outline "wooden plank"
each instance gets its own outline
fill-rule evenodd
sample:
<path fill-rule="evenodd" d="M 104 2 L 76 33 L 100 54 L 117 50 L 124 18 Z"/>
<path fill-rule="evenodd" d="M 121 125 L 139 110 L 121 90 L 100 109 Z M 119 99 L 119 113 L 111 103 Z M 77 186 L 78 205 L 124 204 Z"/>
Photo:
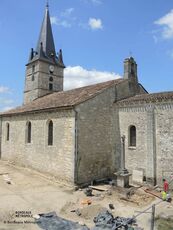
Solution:
<path fill-rule="evenodd" d="M 91 188 L 95 190 L 102 191 L 108 191 L 109 190 L 108 186 L 104 186 L 103 184 L 103 186 L 99 185 L 100 186 L 89 186 L 89 188 Z"/>
<path fill-rule="evenodd" d="M 144 189 L 145 192 L 150 194 L 161 199 L 162 199 L 161 194 L 155 191 L 152 191 L 148 189 Z"/>

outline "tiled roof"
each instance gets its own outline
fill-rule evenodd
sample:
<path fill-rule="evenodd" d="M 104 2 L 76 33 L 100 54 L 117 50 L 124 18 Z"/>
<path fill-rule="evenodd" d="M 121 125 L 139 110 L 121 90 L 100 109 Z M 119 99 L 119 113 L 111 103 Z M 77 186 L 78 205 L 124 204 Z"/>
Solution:
<path fill-rule="evenodd" d="M 117 105 L 124 106 L 122 105 L 135 104 L 145 103 L 160 102 L 164 102 L 169 100 L 173 100 L 173 91 L 169 92 L 163 92 L 148 94 L 142 94 L 138 95 L 122 100 L 118 102 L 117 101 Z"/>
<path fill-rule="evenodd" d="M 24 113 L 42 110 L 58 108 L 63 108 L 73 106 L 81 103 L 93 97 L 101 92 L 107 88 L 111 87 L 111 86 L 115 85 L 127 80 L 121 79 L 117 79 L 115 80 L 109 81 L 92 85 L 87 86 L 67 91 L 57 92 L 44 96 L 24 105 L 8 111 L 1 113 L 0 115 L 8 115 L 13 114 Z"/>

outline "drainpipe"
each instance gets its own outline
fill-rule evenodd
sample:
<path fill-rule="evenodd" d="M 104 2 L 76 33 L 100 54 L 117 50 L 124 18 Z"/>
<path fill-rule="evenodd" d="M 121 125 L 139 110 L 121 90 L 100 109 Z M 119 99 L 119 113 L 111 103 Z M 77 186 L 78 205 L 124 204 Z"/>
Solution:
<path fill-rule="evenodd" d="M 78 123 L 77 116 L 78 118 L 78 113 L 74 107 L 73 109 L 75 113 L 75 142 L 74 157 L 74 183 L 77 184 L 78 180 Z"/>

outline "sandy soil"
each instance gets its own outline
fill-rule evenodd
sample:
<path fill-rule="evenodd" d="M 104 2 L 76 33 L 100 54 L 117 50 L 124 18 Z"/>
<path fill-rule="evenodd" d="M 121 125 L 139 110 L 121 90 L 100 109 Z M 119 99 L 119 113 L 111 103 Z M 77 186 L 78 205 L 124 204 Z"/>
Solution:
<path fill-rule="evenodd" d="M 131 217 L 139 213 L 135 211 L 141 211 L 152 205 L 161 201 L 157 198 L 149 194 L 144 192 L 143 188 L 136 188 L 134 195 L 131 196 L 129 200 L 126 200 L 126 190 L 116 188 L 111 186 L 105 185 L 108 191 L 101 192 L 93 189 L 93 197 L 86 197 L 82 189 L 75 191 L 72 187 L 63 185 L 54 181 L 49 180 L 45 175 L 40 174 L 33 170 L 12 165 L 4 161 L 0 161 L 0 230 L 12 230 L 10 229 L 19 230 L 23 229 L 30 230 L 36 230 L 40 229 L 36 224 L 32 223 L 24 224 L 24 221 L 34 222 L 34 218 L 30 217 L 30 215 L 55 211 L 61 217 L 78 222 L 82 224 L 86 224 L 89 228 L 94 226 L 93 219 L 100 212 L 107 209 L 115 216 Z M 173 215 L 173 205 L 166 202 L 161 202 L 156 207 L 156 216 L 160 215 L 164 217 Z M 139 216 L 137 220 L 138 225 L 146 230 L 150 229 L 151 213 L 146 213 Z M 109 210 L 109 204 L 114 204 L 114 210 Z M 25 212 L 29 217 L 22 217 L 21 211 Z M 88 199 L 91 203 L 90 205 L 86 204 Z M 22 223 L 8 223 L 16 221 Z M 8 184 L 8 178 L 10 178 L 10 184 Z M 15 216 L 19 213 L 19 217 Z"/>

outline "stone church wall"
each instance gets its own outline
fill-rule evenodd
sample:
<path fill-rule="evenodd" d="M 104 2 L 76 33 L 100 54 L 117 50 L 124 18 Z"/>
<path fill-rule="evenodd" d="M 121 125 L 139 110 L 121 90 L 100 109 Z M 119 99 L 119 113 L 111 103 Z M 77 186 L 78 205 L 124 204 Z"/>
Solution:
<path fill-rule="evenodd" d="M 173 177 L 173 102 L 172 104 L 167 104 L 158 105 L 155 111 L 156 121 L 156 128 L 157 126 L 156 133 L 156 142 L 157 162 L 157 175 L 159 182 L 164 176 L 169 182 Z M 172 183 L 172 189 L 173 187 L 173 181 Z"/>
<path fill-rule="evenodd" d="M 77 171 L 77 178 L 78 184 L 83 183 L 91 182 L 92 180 L 101 179 L 105 178 L 111 175 L 114 167 L 114 157 L 112 149 L 111 136 L 111 109 L 111 105 L 115 98 L 115 88 L 109 89 L 104 91 L 104 92 L 80 105 L 76 109 L 78 114 L 77 129 L 77 142 L 78 148 Z"/>
<path fill-rule="evenodd" d="M 118 114 L 113 113 L 113 103 L 123 97 L 127 96 L 132 93 L 129 90 L 129 85 L 127 81 L 114 86 L 113 86 L 89 100 L 80 105 L 76 107 L 77 115 L 77 142 L 78 150 L 76 168 L 76 180 L 78 183 L 91 182 L 91 180 L 104 179 L 102 178 L 112 177 L 118 166 L 117 157 L 119 155 L 117 151 L 119 143 L 117 141 L 117 136 L 119 136 Z"/>
<path fill-rule="evenodd" d="M 9 122 L 10 126 L 10 140 L 6 142 L 5 135 L 3 135 L 2 142 L 2 159 L 13 161 L 24 166 L 28 166 L 33 168 L 41 172 L 47 173 L 52 175 L 60 179 L 69 181 L 74 182 L 74 159 L 75 137 L 75 116 L 73 111 L 69 110 L 70 111 L 48 112 L 44 112 L 32 114 L 25 115 L 21 115 L 9 117 L 3 117 L 3 133 L 5 134 L 6 130 L 6 123 Z M 54 129 L 53 145 L 48 147 L 48 139 L 47 124 L 48 120 L 52 120 Z M 30 121 L 32 126 L 31 143 L 26 143 L 25 137 L 26 127 L 26 121 Z"/>
<path fill-rule="evenodd" d="M 173 104 L 159 103 L 161 104 L 146 104 L 137 106 L 128 106 L 125 108 L 120 108 L 119 111 L 120 125 L 121 135 L 126 135 L 126 168 L 132 172 L 134 168 L 135 169 L 143 170 L 147 181 L 153 183 L 162 184 L 162 178 L 166 177 L 169 181 L 173 176 Z M 129 147 L 129 131 L 128 129 L 130 125 L 136 125 L 136 147 Z"/>
<path fill-rule="evenodd" d="M 147 161 L 147 132 L 147 114 L 144 108 L 137 108 L 133 107 L 135 108 L 120 108 L 119 112 L 120 132 L 120 136 L 125 135 L 125 161 L 126 159 L 125 166 L 131 173 L 133 169 L 136 169 L 143 170 L 145 175 L 146 175 Z M 129 127 L 133 125 L 136 127 L 136 147 L 130 147 L 129 144 Z"/>

